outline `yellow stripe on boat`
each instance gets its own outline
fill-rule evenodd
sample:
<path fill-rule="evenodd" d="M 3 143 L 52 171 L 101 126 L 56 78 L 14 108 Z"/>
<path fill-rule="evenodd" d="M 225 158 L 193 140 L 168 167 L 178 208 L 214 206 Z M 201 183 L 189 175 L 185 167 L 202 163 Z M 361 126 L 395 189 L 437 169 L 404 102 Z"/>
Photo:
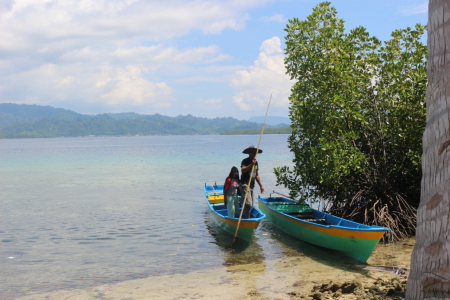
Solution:
<path fill-rule="evenodd" d="M 213 204 L 224 203 L 223 199 L 217 199 L 213 200 L 208 200 L 210 204 Z"/>
<path fill-rule="evenodd" d="M 245 219 L 241 219 L 241 221 L 239 225 L 240 228 L 255 228 L 258 226 L 259 222 L 260 221 L 249 221 Z M 237 221 L 234 219 L 229 219 L 218 216 L 217 217 L 219 220 L 220 218 L 220 221 L 228 225 L 235 226 L 237 226 Z"/>

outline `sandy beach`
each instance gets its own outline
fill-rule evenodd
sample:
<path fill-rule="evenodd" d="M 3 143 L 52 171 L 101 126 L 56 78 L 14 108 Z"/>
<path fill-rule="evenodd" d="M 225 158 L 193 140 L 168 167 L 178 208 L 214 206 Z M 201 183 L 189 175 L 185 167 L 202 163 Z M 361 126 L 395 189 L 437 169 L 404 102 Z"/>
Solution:
<path fill-rule="evenodd" d="M 241 261 L 230 261 L 215 269 L 197 271 L 183 274 L 156 276 L 111 284 L 71 290 L 60 290 L 42 294 L 34 294 L 19 298 L 19 300 L 58 300 L 62 299 L 79 300 L 102 299 L 114 300 L 155 299 L 159 300 L 180 299 L 230 299 L 251 300 L 286 299 L 403 299 L 406 280 L 405 274 L 397 275 L 389 271 L 396 270 L 391 267 L 409 269 L 410 259 L 415 240 L 411 238 L 392 244 L 379 244 L 365 265 L 344 265 L 340 262 L 324 261 L 318 269 L 316 261 L 295 251 L 287 252 L 283 259 L 271 260 L 263 260 L 252 263 Z"/>

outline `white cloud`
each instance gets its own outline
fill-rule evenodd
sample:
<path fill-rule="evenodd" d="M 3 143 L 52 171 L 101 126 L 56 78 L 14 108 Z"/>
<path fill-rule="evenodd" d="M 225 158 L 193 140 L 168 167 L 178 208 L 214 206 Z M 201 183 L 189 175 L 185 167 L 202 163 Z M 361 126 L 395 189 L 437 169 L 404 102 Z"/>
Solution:
<path fill-rule="evenodd" d="M 232 81 L 232 85 L 236 91 L 236 95 L 233 97 L 233 101 L 241 110 L 248 111 L 263 108 L 267 106 L 271 94 L 272 100 L 271 106 L 287 109 L 289 103 L 288 98 L 294 81 L 290 80 L 289 76 L 285 74 L 286 70 L 284 64 L 284 55 L 281 46 L 281 42 L 278 37 L 274 37 L 263 42 L 260 48 L 260 53 L 254 65 L 245 70 L 237 71 Z"/>
<path fill-rule="evenodd" d="M 0 25 L 5 36 L 0 40 L 0 48 L 4 51 L 12 51 L 34 47 L 38 44 L 45 45 L 52 49 L 69 45 L 80 47 L 87 42 L 98 44 L 104 42 L 111 43 L 110 39 L 114 37 L 114 45 L 120 45 L 134 39 L 143 39 L 151 41 L 164 40 L 183 35 L 193 30 L 199 30 L 207 34 L 217 34 L 227 28 L 238 30 L 243 29 L 249 17 L 245 10 L 260 5 L 267 1 L 251 1 L 167 0 L 154 1 L 136 0 L 45 0 L 41 1 L 25 0 L 15 0 L 11 7 L 0 12 Z"/>
<path fill-rule="evenodd" d="M 270 0 L 243 0 L 151 0 L 17 0 L 1 4 L 0 25 L 4 34 L 0 40 L 0 51 L 2 51 L 0 81 L 1 101 L 61 106 L 63 102 L 73 101 L 112 106 L 131 105 L 145 105 L 149 107 L 171 107 L 175 101 L 173 83 L 195 84 L 206 81 L 217 81 L 226 71 L 214 70 L 209 66 L 230 59 L 229 55 L 223 54 L 217 45 L 203 45 L 181 48 L 174 46 L 173 38 L 182 36 L 193 31 L 199 31 L 205 34 L 216 34 L 226 29 L 242 30 L 250 16 L 245 12 Z"/>
<path fill-rule="evenodd" d="M 100 97 L 109 105 L 119 105 L 123 104 L 130 105 L 150 105 L 153 107 L 170 107 L 171 105 L 170 101 L 171 89 L 163 82 L 152 82 L 147 80 L 142 77 L 143 68 L 133 65 L 129 65 L 124 68 L 112 68 L 108 66 L 104 66 L 101 71 L 101 73 L 96 74 L 95 89 L 96 87 Z"/>
<path fill-rule="evenodd" d="M 199 65 L 206 65 L 228 59 L 227 55 L 222 54 L 217 46 L 212 46 L 182 49 L 174 47 L 166 47 L 160 45 L 130 47 L 126 46 L 99 48 L 88 46 L 81 48 L 70 48 L 57 57 L 50 54 L 51 58 L 49 62 L 43 62 L 39 59 L 28 64 L 23 69 L 20 56 L 14 64 L 14 59 L 0 61 L 2 67 L 2 73 L 0 87 L 3 101 L 12 102 L 61 106 L 61 102 L 73 101 L 75 97 L 80 101 L 113 106 L 119 106 L 123 105 L 134 106 L 143 105 L 154 108 L 166 108 L 171 107 L 174 101 L 173 90 L 168 83 L 159 78 L 170 73 L 176 78 L 191 77 L 190 69 Z M 46 50 L 40 50 L 44 59 L 47 54 Z M 205 76 L 202 80 L 212 80 Z"/>
<path fill-rule="evenodd" d="M 165 47 L 161 44 L 157 45 L 131 47 L 127 46 L 118 47 L 114 49 L 96 49 L 88 47 L 70 50 L 60 56 L 60 61 L 64 63 L 77 62 L 87 62 L 110 61 L 118 65 L 125 64 L 131 61 L 136 63 L 145 64 L 154 69 L 158 68 L 162 66 L 186 64 L 208 64 L 224 60 L 229 59 L 229 56 L 220 53 L 220 49 L 216 46 L 199 47 L 195 48 L 179 49 L 175 47 Z"/>
<path fill-rule="evenodd" d="M 428 1 L 426 1 L 421 4 L 413 5 L 411 5 L 401 8 L 400 11 L 401 14 L 407 16 L 411 15 L 427 13 L 428 11 Z"/>
<path fill-rule="evenodd" d="M 130 65 L 118 67 L 105 64 L 101 66 L 89 66 L 85 64 L 74 63 L 61 65 L 45 64 L 35 69 L 29 70 L 6 77 L 2 93 L 4 101 L 11 102 L 53 105 L 60 107 L 62 102 L 84 101 L 113 106 L 132 106 L 143 105 L 154 108 L 171 106 L 174 100 L 171 89 L 165 82 L 157 81 L 152 81 L 146 78 L 146 67 L 137 65 Z M 8 97 L 15 97 L 17 101 L 11 101 Z M 22 87 L 22 83 L 26 83 L 26 88 Z"/>
<path fill-rule="evenodd" d="M 278 14 L 276 14 L 271 16 L 261 17 L 260 19 L 265 22 L 273 22 L 284 23 L 288 20 L 282 16 L 284 15 Z"/>
<path fill-rule="evenodd" d="M 204 109 L 210 110 L 214 110 L 221 109 L 225 108 L 223 101 L 223 99 L 219 98 L 210 98 L 208 99 L 198 99 L 194 101 L 198 104 L 198 105 Z"/>

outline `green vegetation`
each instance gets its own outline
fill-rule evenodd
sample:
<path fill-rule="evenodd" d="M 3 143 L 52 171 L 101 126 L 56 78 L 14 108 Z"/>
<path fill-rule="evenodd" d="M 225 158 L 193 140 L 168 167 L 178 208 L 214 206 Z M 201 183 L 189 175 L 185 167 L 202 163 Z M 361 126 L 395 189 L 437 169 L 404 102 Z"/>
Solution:
<path fill-rule="evenodd" d="M 289 20 L 287 27 L 285 64 L 289 75 L 298 82 L 292 87 L 290 114 L 293 132 L 289 139 L 289 147 L 295 156 L 293 168 L 285 167 L 276 168 L 277 183 L 290 189 L 292 197 L 300 197 L 315 200 L 327 200 L 329 212 L 360 222 L 392 228 L 391 237 L 401 238 L 415 233 L 415 216 L 420 196 L 422 136 L 425 124 L 426 58 L 427 48 L 420 40 L 426 28 L 419 24 L 412 28 L 392 32 L 392 39 L 384 43 L 369 35 L 363 26 L 346 32 L 343 20 L 338 18 L 336 10 L 327 1 L 315 6 L 312 14 L 303 21 L 296 19 Z"/>
<path fill-rule="evenodd" d="M 142 115 L 133 113 L 104 114 L 92 116 L 80 114 L 67 110 L 53 108 L 49 106 L 23 105 L 4 103 L 0 105 L 0 137 L 7 138 L 27 138 L 85 136 L 93 135 L 97 136 L 112 135 L 118 136 L 125 135 L 182 135 L 205 134 L 219 134 L 226 131 L 235 130 L 255 130 L 259 133 L 262 124 L 229 118 L 216 118 L 212 119 L 195 117 L 191 115 L 172 117 L 163 116 L 158 114 L 152 115 Z"/>
<path fill-rule="evenodd" d="M 48 118 L 62 120 L 67 120 L 88 119 L 89 117 L 75 112 L 63 109 L 50 107 L 51 106 L 27 105 L 20 105 L 9 103 L 0 103 L 0 129 L 3 128 L 20 124 L 34 122 L 46 117 Z"/>

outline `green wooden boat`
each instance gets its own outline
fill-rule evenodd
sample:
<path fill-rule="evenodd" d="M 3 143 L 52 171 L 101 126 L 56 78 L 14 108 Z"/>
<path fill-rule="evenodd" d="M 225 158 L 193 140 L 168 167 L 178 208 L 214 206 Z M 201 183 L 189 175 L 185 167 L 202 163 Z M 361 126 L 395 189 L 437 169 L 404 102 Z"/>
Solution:
<path fill-rule="evenodd" d="M 370 226 L 347 220 L 318 210 L 312 209 L 309 205 L 300 203 L 284 197 L 268 197 L 266 198 L 258 198 L 259 204 L 259 209 L 265 214 L 267 219 L 277 227 L 294 237 L 303 241 L 319 246 L 343 252 L 347 255 L 365 263 L 384 234 L 391 229 L 373 225 Z"/>

